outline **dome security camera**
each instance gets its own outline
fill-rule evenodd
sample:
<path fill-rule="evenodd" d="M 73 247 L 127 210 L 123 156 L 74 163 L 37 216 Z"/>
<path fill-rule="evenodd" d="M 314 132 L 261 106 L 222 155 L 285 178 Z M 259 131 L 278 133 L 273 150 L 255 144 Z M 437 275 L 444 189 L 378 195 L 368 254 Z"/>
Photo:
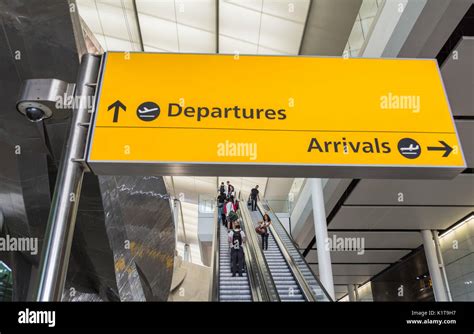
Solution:
<path fill-rule="evenodd" d="M 17 110 L 27 118 L 30 122 L 39 122 L 46 119 L 63 119 L 67 117 L 71 107 L 67 102 L 68 97 L 72 96 L 74 90 L 74 86 L 66 82 L 56 79 L 30 79 L 25 80 L 20 91 L 19 99 L 17 103 Z"/>
<path fill-rule="evenodd" d="M 25 111 L 25 116 L 31 121 L 35 122 L 40 121 L 44 119 L 46 114 L 45 113 L 42 108 L 35 107 L 29 106 L 31 107 L 27 107 Z"/>
<path fill-rule="evenodd" d="M 39 122 L 52 116 L 53 112 L 49 107 L 41 103 L 35 102 L 31 102 L 27 101 L 18 104 L 17 107 L 18 111 L 24 115 L 29 121 L 34 122 Z"/>

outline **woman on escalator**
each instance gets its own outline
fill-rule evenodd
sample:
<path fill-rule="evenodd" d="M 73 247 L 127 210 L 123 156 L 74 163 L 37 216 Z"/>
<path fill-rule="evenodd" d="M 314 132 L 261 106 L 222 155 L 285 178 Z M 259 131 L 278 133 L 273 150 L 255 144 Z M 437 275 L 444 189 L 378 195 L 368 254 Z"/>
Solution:
<path fill-rule="evenodd" d="M 263 217 L 263 221 L 261 222 L 260 223 L 260 229 L 261 229 L 263 233 L 261 234 L 262 240 L 262 249 L 264 250 L 268 250 L 268 242 L 269 232 L 269 228 L 271 224 L 271 220 L 268 214 L 266 212 Z"/>

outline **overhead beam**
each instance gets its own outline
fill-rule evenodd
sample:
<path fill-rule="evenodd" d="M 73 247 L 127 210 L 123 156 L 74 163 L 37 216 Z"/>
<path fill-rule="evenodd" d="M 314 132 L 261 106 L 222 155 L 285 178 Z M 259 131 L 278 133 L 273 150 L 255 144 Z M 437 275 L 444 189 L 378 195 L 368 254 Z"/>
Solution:
<path fill-rule="evenodd" d="M 346 1 L 348 0 L 313 0 L 310 5 L 306 23 L 300 48 L 300 55 L 341 56 L 343 53 L 362 3 L 362 0 Z"/>

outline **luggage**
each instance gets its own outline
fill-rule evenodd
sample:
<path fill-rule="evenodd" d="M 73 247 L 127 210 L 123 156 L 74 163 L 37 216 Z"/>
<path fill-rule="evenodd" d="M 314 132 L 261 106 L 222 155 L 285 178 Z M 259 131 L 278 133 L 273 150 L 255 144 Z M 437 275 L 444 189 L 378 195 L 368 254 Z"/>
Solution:
<path fill-rule="evenodd" d="M 257 226 L 255 229 L 256 233 L 260 235 L 265 234 L 266 232 L 265 228 L 261 227 L 262 226 Z"/>
<path fill-rule="evenodd" d="M 239 218 L 237 214 L 233 211 L 231 211 L 228 216 L 230 222 L 234 222 L 235 221 Z"/>

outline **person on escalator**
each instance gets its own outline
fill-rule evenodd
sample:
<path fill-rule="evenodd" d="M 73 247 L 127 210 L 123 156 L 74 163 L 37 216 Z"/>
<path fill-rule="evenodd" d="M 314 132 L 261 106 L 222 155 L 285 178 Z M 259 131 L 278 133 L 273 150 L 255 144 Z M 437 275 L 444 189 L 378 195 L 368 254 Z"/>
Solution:
<path fill-rule="evenodd" d="M 257 205 L 257 201 L 259 198 L 259 194 L 258 185 L 256 185 L 255 188 L 251 189 L 251 193 L 250 194 L 252 211 L 256 211 Z"/>
<path fill-rule="evenodd" d="M 236 211 L 235 209 L 234 198 L 232 197 L 230 197 L 224 207 L 224 212 L 226 216 L 226 220 L 228 225 L 228 230 L 232 229 L 232 222 L 230 218 L 232 217 L 231 213 Z M 229 216 L 230 214 L 231 216 Z"/>
<path fill-rule="evenodd" d="M 231 181 L 227 181 L 227 195 L 229 198 L 234 196 L 235 194 L 235 190 L 234 186 L 229 182 Z"/>
<path fill-rule="evenodd" d="M 225 221 L 224 206 L 226 198 L 225 193 L 221 192 L 220 193 L 217 198 L 218 212 L 218 222 L 220 223 L 222 222 L 225 226 Z"/>
<path fill-rule="evenodd" d="M 246 241 L 246 236 L 244 232 L 240 227 L 240 222 L 236 221 L 233 229 L 229 232 L 228 236 L 228 240 L 231 250 L 231 267 L 232 277 L 236 277 L 237 272 L 241 278 L 243 276 L 244 256 L 243 249 L 243 245 Z"/>
<path fill-rule="evenodd" d="M 225 194 L 226 192 L 226 188 L 224 182 L 221 182 L 221 184 L 219 188 L 219 191 L 222 195 L 222 193 Z"/>
<path fill-rule="evenodd" d="M 261 222 L 260 223 L 260 227 L 263 232 L 261 235 L 262 239 L 262 250 L 268 250 L 268 242 L 269 232 L 269 228 L 271 224 L 271 220 L 268 214 L 266 212 L 263 217 L 263 221 Z"/>

